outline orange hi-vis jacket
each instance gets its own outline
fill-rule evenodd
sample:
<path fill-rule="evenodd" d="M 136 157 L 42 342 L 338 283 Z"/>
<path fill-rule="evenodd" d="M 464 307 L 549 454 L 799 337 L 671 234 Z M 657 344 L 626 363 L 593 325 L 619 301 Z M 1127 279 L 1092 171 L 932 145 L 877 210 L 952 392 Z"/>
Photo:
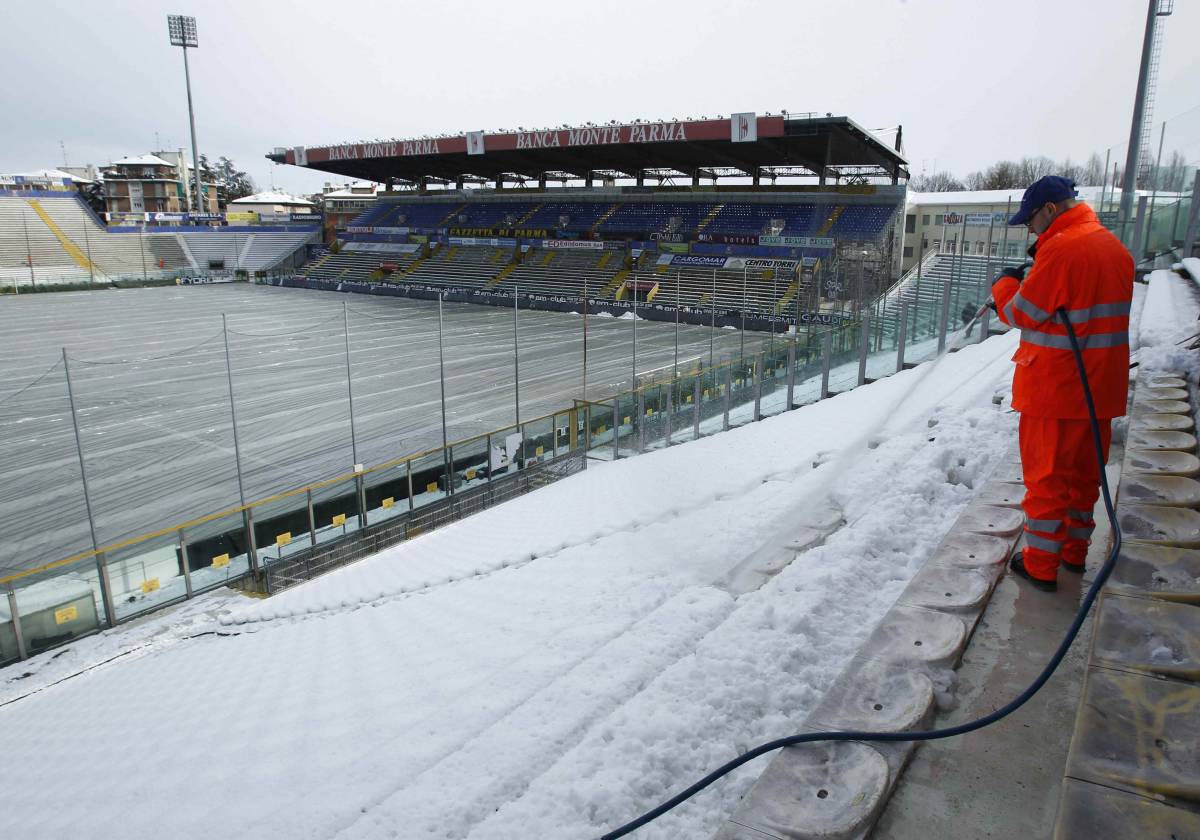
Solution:
<path fill-rule="evenodd" d="M 991 289 L 1000 319 L 1020 330 L 1020 344 L 1015 356 L 1012 408 L 1030 416 L 1064 419 L 1087 419 L 1087 406 L 1067 331 L 1056 310 L 1065 308 L 1079 342 L 1098 418 L 1112 418 L 1126 414 L 1129 357 L 1128 330 L 1134 273 L 1133 260 L 1120 241 L 1101 225 L 1092 209 L 1081 203 L 1059 215 L 1038 239 L 1035 262 L 1023 282 L 1010 277 L 1000 277 Z"/>

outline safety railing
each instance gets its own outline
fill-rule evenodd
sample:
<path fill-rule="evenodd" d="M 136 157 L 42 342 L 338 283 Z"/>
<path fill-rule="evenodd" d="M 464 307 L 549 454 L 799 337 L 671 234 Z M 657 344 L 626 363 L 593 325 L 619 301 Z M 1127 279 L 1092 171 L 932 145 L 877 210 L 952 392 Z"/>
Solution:
<path fill-rule="evenodd" d="M 897 293 L 850 314 L 853 320 L 842 327 L 763 337 L 760 349 L 728 355 L 704 365 L 699 358 L 653 377 L 639 377 L 636 386 L 600 399 L 576 400 L 572 406 L 481 434 L 293 488 L 126 539 L 105 540 L 93 531 L 94 548 L 30 568 L 8 568 L 0 577 L 0 662 L 28 655 L 220 586 L 249 579 L 270 590 L 288 586 L 426 529 L 571 473 L 586 457 L 624 457 L 739 426 L 826 398 L 936 356 L 956 327 L 962 298 L 978 296 L 946 279 L 937 295 Z M 197 374 L 203 351 L 222 359 L 220 343 L 214 338 L 158 362 L 166 382 L 187 375 L 195 403 L 190 409 L 217 422 L 221 394 L 234 397 L 232 368 Z M 46 390 L 29 392 L 46 416 L 77 415 L 64 353 L 65 390 L 55 380 L 30 384 Z M 117 465 L 106 468 L 107 453 L 85 458 L 76 434 L 86 503 L 88 478 L 114 481 Z M 245 398 L 233 421 L 235 450 L 238 425 L 269 423 L 269 409 Z M 246 354 L 283 340 L 250 336 Z M 101 368 L 91 386 L 99 396 L 109 379 Z M 173 457 L 186 458 L 196 449 L 189 440 Z M 347 384 L 350 360 L 348 330 L 344 336 Z M 296 347 L 280 347 L 280 351 L 296 358 Z M 324 348 L 336 358 L 336 343 Z M 228 450 L 214 437 L 214 449 Z M 341 344 L 341 329 L 330 335 Z M 986 336 L 985 323 L 974 340 Z M 63 450 L 68 463 L 76 454 Z"/>
<path fill-rule="evenodd" d="M 32 275 L 27 267 L 0 269 L 0 294 L 24 294 L 112 287 L 132 287 L 146 285 L 171 285 L 178 282 L 184 284 L 200 282 L 232 282 L 238 274 L 266 281 L 291 276 L 291 271 L 274 270 L 262 272 L 230 269 L 217 271 L 194 271 L 189 268 L 155 269 L 143 272 L 107 273 L 97 269 L 91 272 L 81 268 L 65 274 L 60 267 L 45 269 L 35 263 Z"/>
<path fill-rule="evenodd" d="M 983 340 L 990 328 L 990 312 L 976 324 L 971 321 L 980 304 L 980 289 L 973 283 L 960 284 L 946 278 L 935 296 L 920 293 L 916 287 L 882 297 L 856 314 L 852 323 L 839 327 L 774 337 L 756 352 L 730 355 L 712 366 L 691 365 L 660 378 L 601 399 L 575 400 L 589 453 L 607 459 L 626 457 L 750 423 L 824 399 L 936 357 L 956 334 L 968 329 L 958 343 Z M 969 318 L 962 310 L 965 305 L 972 311 Z"/>
<path fill-rule="evenodd" d="M 250 577 L 262 580 L 269 592 L 360 557 L 425 530 L 515 496 L 583 468 L 583 422 L 573 407 L 522 423 L 297 488 L 1 577 L 0 583 L 7 591 L 0 601 L 0 662 L 32 654 L 200 593 Z"/>

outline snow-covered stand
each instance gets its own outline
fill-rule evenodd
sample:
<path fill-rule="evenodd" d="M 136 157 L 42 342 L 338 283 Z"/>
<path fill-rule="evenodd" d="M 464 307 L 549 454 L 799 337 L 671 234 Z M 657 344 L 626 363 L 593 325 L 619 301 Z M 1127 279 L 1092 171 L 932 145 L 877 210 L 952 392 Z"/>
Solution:
<path fill-rule="evenodd" d="M 1019 462 L 1015 452 L 1002 462 L 958 519 L 953 528 L 809 716 L 804 728 L 809 731 L 863 730 L 894 731 L 925 729 L 931 724 L 939 696 L 946 697 L 954 670 L 1021 530 L 1024 519 L 1018 506 L 1022 493 Z M 786 748 L 778 753 L 713 840 L 780 840 L 861 838 L 869 832 L 915 747 L 912 743 L 831 742 Z"/>
<path fill-rule="evenodd" d="M 1099 836 L 1128 837 L 1200 837 L 1200 816 L 1196 811 L 1200 781 L 1200 762 L 1195 749 L 1200 729 L 1200 604 L 1200 537 L 1200 486 L 1194 418 L 1184 378 L 1170 374 L 1143 372 L 1136 390 L 1116 512 L 1125 537 L 1121 556 L 1098 602 L 1091 654 L 1066 767 L 1055 838 Z"/>

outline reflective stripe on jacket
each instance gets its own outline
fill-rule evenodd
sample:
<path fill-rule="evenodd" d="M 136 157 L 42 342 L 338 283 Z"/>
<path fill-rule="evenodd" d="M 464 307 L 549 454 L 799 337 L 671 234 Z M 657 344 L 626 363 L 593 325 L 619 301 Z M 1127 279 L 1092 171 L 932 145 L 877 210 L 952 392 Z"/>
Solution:
<path fill-rule="evenodd" d="M 1089 417 L 1067 331 L 1057 311 L 1065 307 L 1082 351 L 1098 418 L 1110 418 L 1126 414 L 1129 354 L 1128 335 L 1134 266 L 1132 258 L 1119 240 L 1103 227 L 1090 207 L 1080 204 L 1062 213 L 1038 239 L 1035 262 L 1023 282 L 1003 276 L 991 288 L 1000 319 L 1021 331 L 1020 345 L 1012 360 L 1017 364 L 1013 384 L 1013 408 L 1033 416 L 1066 419 L 1083 419 Z"/>

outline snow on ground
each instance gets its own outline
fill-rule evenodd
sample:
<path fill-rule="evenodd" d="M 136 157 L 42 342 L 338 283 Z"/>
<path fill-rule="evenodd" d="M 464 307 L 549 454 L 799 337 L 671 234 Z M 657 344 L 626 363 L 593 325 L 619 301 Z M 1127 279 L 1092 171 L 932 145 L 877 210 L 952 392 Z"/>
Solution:
<path fill-rule="evenodd" d="M 219 589 L 198 596 L 169 609 L 149 614 L 109 630 L 83 638 L 68 645 L 0 670 L 0 707 L 62 681 L 73 678 L 91 669 L 116 659 L 160 650 L 162 646 L 186 639 L 196 633 L 211 632 L 213 619 L 248 601 L 248 597 L 229 589 Z M 6 605 L 0 609 L 0 620 L 10 619 Z M 0 752 L 0 763 L 7 759 Z"/>
<path fill-rule="evenodd" d="M 91 836 L 311 838 L 592 838 L 630 819 L 754 743 L 794 732 L 1014 441 L 1016 416 L 991 398 L 1007 392 L 1017 335 L 1011 332 L 868 386 L 765 421 L 632 459 L 593 465 L 585 472 L 263 601 L 217 595 L 0 671 L 1 836 L 40 836 L 86 828 Z M 1157 272 L 1147 292 L 1136 289 L 1144 363 L 1195 371 L 1195 354 L 1176 345 L 1194 327 L 1195 299 L 1186 282 Z M 735 598 L 717 584 L 726 572 L 764 544 L 785 542 L 806 511 L 831 503 L 841 510 L 844 525 L 757 590 Z M 709 836 L 768 761 L 763 757 L 635 835 L 658 839 Z"/>
<path fill-rule="evenodd" d="M 1135 359 L 1150 369 L 1175 371 L 1195 374 L 1200 372 L 1200 360 L 1196 351 L 1187 348 L 1200 336 L 1200 324 L 1197 320 L 1197 300 L 1200 296 L 1196 282 L 1182 278 L 1172 271 L 1160 270 L 1151 273 L 1141 317 L 1138 322 L 1138 351 Z M 1136 286 L 1135 291 L 1144 287 Z"/>
<path fill-rule="evenodd" d="M 0 815 L 0 833 L 29 837 L 86 825 L 95 836 L 423 838 L 591 838 L 635 815 L 750 745 L 794 731 L 937 544 L 978 485 L 1011 444 L 1016 418 L 990 401 L 1009 381 L 1015 336 L 1009 334 L 802 410 L 637 458 L 595 465 L 581 474 L 264 601 L 251 601 L 197 627 L 194 623 L 125 656 L 0 708 L 0 783 L 9 794 Z M 789 526 L 830 497 L 848 523 L 761 588 L 736 599 L 713 583 L 769 540 L 787 541 Z M 638 834 L 646 838 L 702 837 L 710 833 L 760 771 L 765 757 Z M 853 451 L 813 469 L 814 460 L 853 444 Z"/>
<path fill-rule="evenodd" d="M 991 400 L 1007 391 L 1017 334 L 1011 332 L 868 386 L 765 421 L 632 459 L 592 465 L 586 472 L 396 547 L 270 599 L 191 602 L 184 618 L 148 621 L 126 642 L 123 629 L 1 671 L 0 732 L 1 836 L 36 836 L 87 826 L 93 836 L 311 838 L 592 838 L 628 820 L 754 743 L 794 732 L 1015 440 L 1016 415 Z M 844 525 L 758 590 L 735 598 L 715 583 L 764 543 L 784 542 L 806 511 L 830 503 L 841 509 Z M 1161 272 L 1146 293 L 1141 357 L 1192 370 L 1195 362 L 1175 345 L 1196 307 L 1185 284 Z M 639 838 L 707 837 L 769 760 L 763 757 L 638 833 Z"/>

